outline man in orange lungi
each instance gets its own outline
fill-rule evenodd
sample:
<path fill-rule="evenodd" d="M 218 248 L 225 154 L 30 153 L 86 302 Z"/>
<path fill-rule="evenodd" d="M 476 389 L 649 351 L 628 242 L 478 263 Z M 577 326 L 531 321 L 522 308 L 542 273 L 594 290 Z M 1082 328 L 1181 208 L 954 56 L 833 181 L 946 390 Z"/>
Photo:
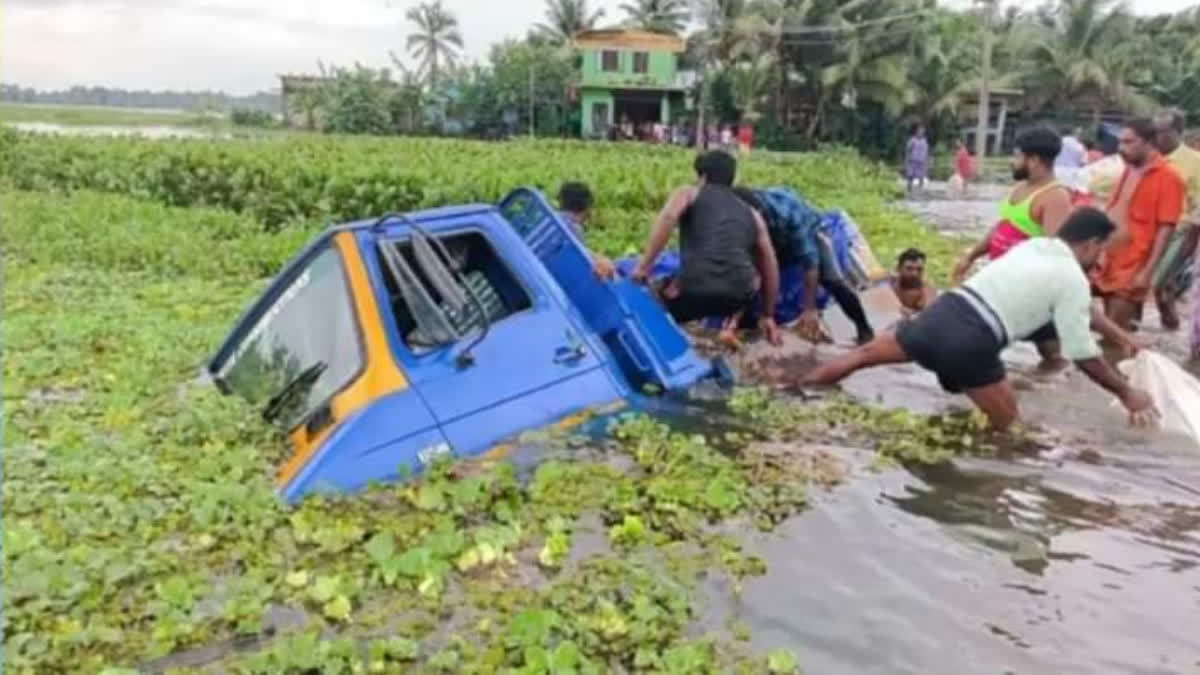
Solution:
<path fill-rule="evenodd" d="M 1151 290 L 1153 273 L 1163 254 L 1174 228 L 1182 216 L 1185 191 L 1184 181 L 1155 148 L 1156 130 L 1150 119 L 1136 119 L 1128 122 L 1122 130 L 1119 142 L 1119 152 L 1126 165 L 1107 205 L 1108 216 L 1117 224 L 1117 231 L 1112 237 L 1094 278 L 1095 289 L 1104 300 L 1105 314 L 1123 330 L 1130 330 L 1132 322 Z"/>

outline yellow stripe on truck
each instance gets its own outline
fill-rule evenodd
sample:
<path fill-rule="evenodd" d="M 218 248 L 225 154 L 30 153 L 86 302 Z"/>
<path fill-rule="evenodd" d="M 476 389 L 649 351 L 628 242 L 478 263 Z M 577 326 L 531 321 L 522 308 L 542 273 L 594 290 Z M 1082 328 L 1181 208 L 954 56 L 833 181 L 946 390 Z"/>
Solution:
<path fill-rule="evenodd" d="M 286 486 L 308 462 L 341 421 L 380 397 L 408 388 L 408 381 L 399 368 L 391 352 L 383 324 L 381 311 L 371 287 L 368 272 L 352 232 L 341 232 L 333 236 L 333 246 L 340 251 L 347 277 L 365 353 L 365 367 L 361 374 L 331 400 L 332 422 L 310 437 L 303 424 L 290 434 L 293 454 L 277 473 L 277 484 L 281 487 Z"/>

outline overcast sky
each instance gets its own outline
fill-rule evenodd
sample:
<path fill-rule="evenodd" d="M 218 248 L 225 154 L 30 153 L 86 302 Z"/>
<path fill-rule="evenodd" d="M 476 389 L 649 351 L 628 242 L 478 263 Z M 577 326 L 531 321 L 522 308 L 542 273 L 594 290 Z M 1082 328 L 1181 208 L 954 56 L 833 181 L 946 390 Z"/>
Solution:
<path fill-rule="evenodd" d="M 315 72 L 317 59 L 346 66 L 356 61 L 375 66 L 388 65 L 388 49 L 403 53 L 403 37 L 408 30 L 402 14 L 418 0 L 5 0 L 0 24 L 0 81 L 45 89 L 65 88 L 75 84 L 154 89 L 218 89 L 240 94 L 276 87 L 279 72 Z M 484 58 L 489 45 L 506 37 L 520 37 L 543 16 L 544 0 L 443 0 L 459 19 L 468 58 Z M 1177 11 L 1199 0 L 1134 0 L 1139 13 Z M 619 19 L 619 0 L 591 0 L 608 11 L 607 19 Z M 1003 3 L 1036 6 L 1037 0 L 1010 1 Z M 963 6 L 970 0 L 951 0 L 950 5 Z"/>

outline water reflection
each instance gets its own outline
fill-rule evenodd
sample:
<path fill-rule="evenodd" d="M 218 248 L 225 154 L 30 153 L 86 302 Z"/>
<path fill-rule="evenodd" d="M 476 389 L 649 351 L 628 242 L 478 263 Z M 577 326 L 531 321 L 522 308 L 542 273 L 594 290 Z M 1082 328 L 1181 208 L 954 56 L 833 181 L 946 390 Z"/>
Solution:
<path fill-rule="evenodd" d="M 739 608 L 758 648 L 792 647 L 802 654 L 806 671 L 820 673 L 1200 673 L 1200 467 L 1200 453 L 1191 440 L 1131 430 L 1105 393 L 1074 371 L 1045 379 L 1032 374 L 1037 355 L 1022 346 L 1004 355 L 1010 371 L 1019 382 L 1022 412 L 1037 441 L 1004 446 L 996 456 L 875 472 L 868 452 L 844 448 L 843 457 L 858 457 L 858 468 L 842 486 L 813 500 L 812 508 L 754 543 L 768 563 L 768 575 L 747 585 Z M 965 405 L 963 399 L 942 394 L 932 377 L 905 365 L 857 374 L 842 389 L 867 402 L 932 412 Z M 772 381 L 829 355 L 811 350 L 745 370 Z M 1177 355 L 1184 337 L 1157 336 L 1161 353 Z"/>

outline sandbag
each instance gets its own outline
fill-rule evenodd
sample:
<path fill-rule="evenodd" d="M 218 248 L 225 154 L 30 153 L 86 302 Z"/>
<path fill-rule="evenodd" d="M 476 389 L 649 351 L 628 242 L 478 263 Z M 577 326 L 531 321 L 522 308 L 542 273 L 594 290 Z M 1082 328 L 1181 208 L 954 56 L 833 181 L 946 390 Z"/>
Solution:
<path fill-rule="evenodd" d="M 856 282 L 853 278 L 849 276 L 848 271 L 842 264 L 842 260 L 838 254 L 838 249 L 832 238 L 824 232 L 817 232 L 816 241 L 822 267 L 822 281 L 842 282 L 854 286 Z"/>
<path fill-rule="evenodd" d="M 843 244 L 839 252 L 843 262 L 842 267 L 849 270 L 859 289 L 887 278 L 889 274 L 878 261 L 861 229 L 846 211 L 838 208 L 824 214 L 823 226 L 827 230 L 841 234 L 838 240 Z"/>
<path fill-rule="evenodd" d="M 1122 362 L 1117 366 L 1129 379 L 1131 384 L 1147 392 L 1152 398 L 1162 417 L 1160 426 L 1164 430 L 1178 432 L 1189 436 L 1200 449 L 1200 382 L 1169 358 L 1150 350 L 1142 350 L 1133 358 Z"/>

